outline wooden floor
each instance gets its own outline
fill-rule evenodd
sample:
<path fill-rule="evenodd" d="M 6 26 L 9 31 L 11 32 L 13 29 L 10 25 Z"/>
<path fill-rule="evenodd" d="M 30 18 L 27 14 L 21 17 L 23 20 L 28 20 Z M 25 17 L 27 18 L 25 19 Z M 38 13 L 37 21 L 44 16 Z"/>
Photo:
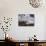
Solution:
<path fill-rule="evenodd" d="M 7 43 L 1 42 L 0 41 L 0 46 L 14 46 L 16 45 L 5 44 Z"/>
<path fill-rule="evenodd" d="M 23 43 L 24 45 L 23 46 L 46 46 L 46 40 L 42 41 L 27 41 L 23 40 L 25 41 L 20 41 L 12 42 L 8 40 L 9 41 L 4 40 L 0 40 L 0 46 L 21 46 Z"/>
<path fill-rule="evenodd" d="M 17 46 L 15 45 L 6 43 L 5 41 L 0 41 L 0 46 Z"/>

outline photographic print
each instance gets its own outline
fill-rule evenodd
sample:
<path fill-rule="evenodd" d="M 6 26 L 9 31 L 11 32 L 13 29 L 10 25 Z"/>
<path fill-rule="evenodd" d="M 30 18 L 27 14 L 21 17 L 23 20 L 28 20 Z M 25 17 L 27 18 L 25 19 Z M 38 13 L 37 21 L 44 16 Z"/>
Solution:
<path fill-rule="evenodd" d="M 18 26 L 34 26 L 34 14 L 19 14 L 18 17 Z"/>

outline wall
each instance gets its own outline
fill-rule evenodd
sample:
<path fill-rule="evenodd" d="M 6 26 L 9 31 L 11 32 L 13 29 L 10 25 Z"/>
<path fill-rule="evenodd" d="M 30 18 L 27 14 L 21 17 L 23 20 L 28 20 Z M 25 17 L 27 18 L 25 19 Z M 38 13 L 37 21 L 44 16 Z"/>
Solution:
<path fill-rule="evenodd" d="M 12 25 L 10 31 L 7 32 L 10 33 L 10 35 L 11 35 L 16 38 L 17 40 L 26 40 L 29 39 L 29 37 L 32 37 L 35 34 L 37 35 L 37 39 L 39 39 L 39 40 L 44 40 L 45 39 L 45 35 L 46 33 L 45 33 L 45 28 L 44 27 L 45 27 L 45 21 L 44 20 L 45 20 L 45 15 L 46 15 L 45 11 L 46 12 L 46 6 L 43 4 L 42 7 L 37 8 L 36 9 L 30 6 L 29 1 L 28 0 L 0 0 L 0 18 L 6 16 L 6 17 L 12 17 L 13 19 Z M 32 14 L 32 13 L 35 14 L 35 26 L 34 27 L 20 27 L 18 26 L 18 14 L 20 14 L 20 13 L 22 14 L 23 12 L 24 14 Z M 3 38 L 4 39 L 2 36 L 0 36 L 0 39 L 2 39 Z M 3 32 L 1 31 L 0 35 L 3 35 L 1 34 Z M 45 33 L 45 34 L 44 34 Z"/>

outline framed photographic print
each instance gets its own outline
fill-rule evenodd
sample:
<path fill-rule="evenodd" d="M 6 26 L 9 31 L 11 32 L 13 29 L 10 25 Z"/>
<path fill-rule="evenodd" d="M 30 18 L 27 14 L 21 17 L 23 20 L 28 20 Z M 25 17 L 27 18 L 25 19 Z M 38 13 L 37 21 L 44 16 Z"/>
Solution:
<path fill-rule="evenodd" d="M 35 18 L 34 15 L 35 14 L 18 14 L 18 26 L 34 26 L 34 19 L 35 21 L 34 17 Z"/>

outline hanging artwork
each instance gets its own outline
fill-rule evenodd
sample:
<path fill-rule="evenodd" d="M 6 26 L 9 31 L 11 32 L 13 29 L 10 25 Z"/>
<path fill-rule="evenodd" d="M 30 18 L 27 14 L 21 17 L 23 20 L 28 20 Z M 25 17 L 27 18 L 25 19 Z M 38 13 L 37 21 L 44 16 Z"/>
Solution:
<path fill-rule="evenodd" d="M 18 17 L 18 25 L 21 26 L 34 26 L 34 14 L 19 14 Z"/>
<path fill-rule="evenodd" d="M 5 17 L 3 19 L 3 24 L 1 28 L 4 32 L 5 32 L 9 31 L 10 25 L 11 27 L 12 19 L 13 18 Z"/>
<path fill-rule="evenodd" d="M 2 21 L 1 19 L 0 22 L 0 28 L 4 33 L 5 40 L 7 37 L 7 31 L 10 31 L 10 28 L 12 24 L 12 18 L 10 17 L 3 17 Z"/>
<path fill-rule="evenodd" d="M 30 5 L 35 8 L 37 8 L 41 5 L 42 1 L 43 0 L 29 0 Z"/>

